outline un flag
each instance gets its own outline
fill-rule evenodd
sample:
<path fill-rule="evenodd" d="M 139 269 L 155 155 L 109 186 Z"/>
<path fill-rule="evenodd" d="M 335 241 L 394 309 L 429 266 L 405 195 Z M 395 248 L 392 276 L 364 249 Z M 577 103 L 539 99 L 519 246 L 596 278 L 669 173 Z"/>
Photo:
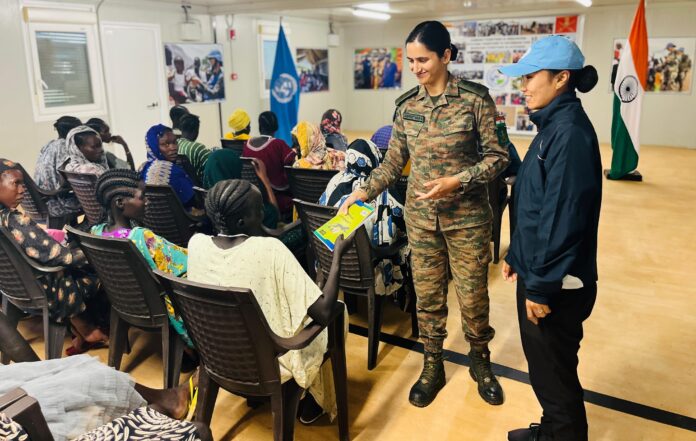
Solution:
<path fill-rule="evenodd" d="M 299 89 L 299 81 L 293 57 L 290 51 L 282 25 L 280 27 L 270 89 L 271 97 L 271 110 L 277 115 L 279 128 L 276 134 L 276 137 L 283 140 L 290 145 L 292 144 L 291 130 L 297 123 L 300 90 Z"/>

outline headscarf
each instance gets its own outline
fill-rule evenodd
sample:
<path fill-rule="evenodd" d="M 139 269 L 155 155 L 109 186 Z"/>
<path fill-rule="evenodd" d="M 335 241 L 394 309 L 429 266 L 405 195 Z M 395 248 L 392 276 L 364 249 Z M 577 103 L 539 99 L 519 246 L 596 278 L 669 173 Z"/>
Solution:
<path fill-rule="evenodd" d="M 350 144 L 346 152 L 346 168 L 344 172 L 338 174 L 331 179 L 324 193 L 320 199 L 320 203 L 324 205 L 335 206 L 346 197 L 351 194 L 353 190 L 362 184 L 372 171 L 379 166 L 381 159 L 381 155 L 375 144 L 368 140 L 358 139 Z"/>
<path fill-rule="evenodd" d="M 326 137 L 331 134 L 341 133 L 341 129 L 342 117 L 341 113 L 335 109 L 329 109 L 323 114 L 322 119 L 320 124 L 321 130 L 322 135 Z"/>
<path fill-rule="evenodd" d="M 145 137 L 147 154 L 147 161 L 142 168 L 140 175 L 146 184 L 163 185 L 167 185 L 171 186 L 185 207 L 191 207 L 194 197 L 193 182 L 183 168 L 176 164 L 165 159 L 159 148 L 159 140 L 164 134 L 172 129 L 159 123 L 151 127 L 147 132 Z"/>
<path fill-rule="evenodd" d="M 210 188 L 220 181 L 230 179 L 240 179 L 242 166 L 239 152 L 232 149 L 219 149 L 212 152 L 205 165 L 204 172 L 204 184 L 206 188 Z"/>
<path fill-rule="evenodd" d="M 248 113 L 244 110 L 240 108 L 236 108 L 230 115 L 228 119 L 228 125 L 232 130 L 232 132 L 226 134 L 225 137 L 227 139 L 240 140 L 248 140 L 250 137 L 248 133 L 238 133 L 246 129 L 250 124 L 250 118 Z"/>
<path fill-rule="evenodd" d="M 103 155 L 99 162 L 93 162 L 87 159 L 76 144 L 75 140 L 75 136 L 82 133 L 91 133 L 100 139 L 99 133 L 93 129 L 85 125 L 80 125 L 69 132 L 66 138 L 66 142 L 68 147 L 68 156 L 70 160 L 66 167 L 66 171 L 82 173 L 90 173 L 99 175 L 109 169 L 106 154 Z"/>
<path fill-rule="evenodd" d="M 318 127 L 306 121 L 302 121 L 293 129 L 292 134 L 296 136 L 301 150 L 301 158 L 296 161 L 293 166 L 299 168 L 306 168 L 332 170 L 344 170 L 345 153 L 331 149 L 326 147 L 325 140 Z"/>

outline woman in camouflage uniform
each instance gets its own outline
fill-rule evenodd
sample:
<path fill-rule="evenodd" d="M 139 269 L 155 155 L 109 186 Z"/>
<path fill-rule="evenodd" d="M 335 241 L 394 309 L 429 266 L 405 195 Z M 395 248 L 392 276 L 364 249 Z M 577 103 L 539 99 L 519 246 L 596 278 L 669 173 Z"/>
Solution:
<path fill-rule="evenodd" d="M 485 86 L 456 79 L 447 71 L 447 64 L 456 57 L 458 50 L 451 42 L 449 32 L 440 22 L 428 21 L 417 25 L 406 40 L 406 51 L 410 69 L 417 77 L 419 85 L 397 99 L 393 130 L 387 154 L 381 166 L 373 171 L 362 187 L 353 192 L 340 209 L 344 211 L 357 200 L 371 200 L 399 179 L 404 165 L 411 159 L 411 172 L 409 177 L 405 213 L 408 237 L 412 252 L 412 265 L 417 298 L 419 329 L 425 348 L 424 368 L 419 379 L 411 388 L 409 399 L 414 406 L 424 407 L 430 404 L 445 383 L 442 353 L 446 335 L 448 266 L 451 270 L 460 308 L 464 333 L 471 346 L 471 375 L 478 383 L 479 394 L 489 404 L 502 404 L 503 392 L 491 370 L 488 342 L 493 338 L 494 330 L 489 324 L 489 302 L 487 288 L 487 268 L 491 258 L 490 247 L 492 216 L 485 184 L 494 179 L 508 164 L 508 153 L 502 142 L 507 138 L 504 131 L 496 131 L 494 103 Z"/>

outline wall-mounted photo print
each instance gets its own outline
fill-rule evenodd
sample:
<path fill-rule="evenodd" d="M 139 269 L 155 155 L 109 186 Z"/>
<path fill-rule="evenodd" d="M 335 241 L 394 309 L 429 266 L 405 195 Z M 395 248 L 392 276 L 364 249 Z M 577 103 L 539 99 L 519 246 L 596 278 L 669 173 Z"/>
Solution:
<path fill-rule="evenodd" d="M 298 48 L 296 52 L 296 65 L 300 81 L 300 89 L 302 93 L 325 91 L 329 91 L 329 74 L 328 49 L 314 49 Z"/>
<path fill-rule="evenodd" d="M 402 56 L 403 52 L 402 48 L 363 48 L 354 50 L 354 88 L 367 90 L 372 89 L 401 89 L 402 67 Z"/>
<path fill-rule="evenodd" d="M 166 72 L 170 105 L 201 102 L 219 102 L 225 99 L 223 63 L 223 49 L 221 44 L 199 44 L 165 43 L 164 48 Z"/>

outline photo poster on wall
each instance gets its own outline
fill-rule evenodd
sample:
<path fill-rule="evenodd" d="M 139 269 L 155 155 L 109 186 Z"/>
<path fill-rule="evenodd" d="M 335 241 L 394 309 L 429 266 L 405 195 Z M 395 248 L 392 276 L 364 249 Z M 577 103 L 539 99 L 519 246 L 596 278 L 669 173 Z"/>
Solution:
<path fill-rule="evenodd" d="M 166 76 L 168 87 L 170 105 L 193 103 L 217 103 L 225 100 L 223 61 L 223 46 L 219 44 L 203 44 L 165 43 L 164 48 Z"/>
<path fill-rule="evenodd" d="M 300 81 L 300 87 L 301 93 L 329 91 L 329 74 L 328 49 L 320 49 L 298 48 L 296 51 L 296 64 Z"/>
<path fill-rule="evenodd" d="M 677 93 L 690 94 L 692 90 L 693 62 L 696 50 L 696 38 L 648 38 L 648 68 L 646 92 L 657 93 Z M 626 39 L 615 39 L 613 43 L 612 78 L 613 80 L 623 50 L 626 46 Z"/>
<path fill-rule="evenodd" d="M 356 90 L 401 89 L 401 83 L 403 64 L 403 48 L 360 48 L 355 50 L 354 55 L 354 87 Z"/>
<path fill-rule="evenodd" d="M 485 85 L 496 104 L 498 111 L 506 114 L 506 123 L 510 133 L 530 133 L 536 129 L 529 118 L 529 114 L 521 88 L 521 78 L 510 78 L 497 71 L 501 66 L 517 62 L 526 52 L 534 41 L 549 35 L 560 34 L 579 44 L 581 37 L 584 16 L 572 15 L 476 20 L 446 23 L 453 43 L 459 50 L 457 58 L 450 63 L 449 69 L 452 74 L 462 79 L 476 82 Z"/>

